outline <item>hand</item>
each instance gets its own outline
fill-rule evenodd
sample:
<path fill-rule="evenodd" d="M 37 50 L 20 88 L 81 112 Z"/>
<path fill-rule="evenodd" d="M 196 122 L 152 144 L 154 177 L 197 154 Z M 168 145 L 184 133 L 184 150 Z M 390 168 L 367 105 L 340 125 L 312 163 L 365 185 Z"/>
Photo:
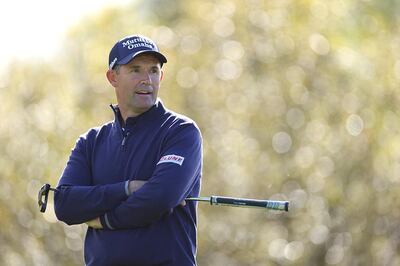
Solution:
<path fill-rule="evenodd" d="M 141 188 L 147 181 L 141 180 L 131 180 L 128 185 L 129 193 L 131 194 Z M 182 207 L 186 206 L 186 201 L 184 200 L 181 202 L 180 202 L 179 206 L 183 206 Z"/>
<path fill-rule="evenodd" d="M 141 180 L 131 180 L 128 185 L 129 193 L 131 194 L 141 188 L 147 181 Z M 186 201 L 184 200 L 180 202 L 179 206 L 183 206 L 182 207 L 186 206 Z M 172 210 L 171 211 L 172 213 Z"/>
<path fill-rule="evenodd" d="M 173 213 L 175 208 L 182 207 L 186 206 L 186 202 L 187 201 L 183 200 L 178 204 L 180 205 L 178 205 L 174 208 L 169 209 L 169 211 L 167 212 L 169 215 Z"/>
<path fill-rule="evenodd" d="M 98 218 L 91 220 L 85 223 L 90 227 L 96 229 L 100 229 L 104 228 L 102 226 L 99 218 Z"/>
<path fill-rule="evenodd" d="M 129 187 L 129 193 L 131 194 L 141 188 L 147 181 L 141 180 L 131 180 L 129 183 L 128 189 Z"/>

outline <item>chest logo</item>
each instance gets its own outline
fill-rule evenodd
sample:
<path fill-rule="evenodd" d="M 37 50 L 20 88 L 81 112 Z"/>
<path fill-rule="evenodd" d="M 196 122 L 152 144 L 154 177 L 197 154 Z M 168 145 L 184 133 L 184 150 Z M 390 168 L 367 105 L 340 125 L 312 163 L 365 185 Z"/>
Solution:
<path fill-rule="evenodd" d="M 166 155 L 162 157 L 161 158 L 157 164 L 157 165 L 163 163 L 172 163 L 179 164 L 181 166 L 185 158 L 184 157 L 172 154 L 170 155 Z"/>

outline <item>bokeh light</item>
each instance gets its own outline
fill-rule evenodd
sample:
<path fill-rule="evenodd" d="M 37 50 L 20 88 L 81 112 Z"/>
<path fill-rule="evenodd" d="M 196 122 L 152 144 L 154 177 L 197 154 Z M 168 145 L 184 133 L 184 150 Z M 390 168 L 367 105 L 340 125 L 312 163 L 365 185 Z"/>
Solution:
<path fill-rule="evenodd" d="M 393 0 L 337 1 L 256 1 L 172 1 L 149 0 L 132 2 L 125 7 L 107 8 L 73 26 L 65 37 L 61 53 L 49 62 L 12 61 L 1 75 L 0 84 L 1 105 L 0 142 L 3 148 L 0 158 L 0 265 L 82 265 L 83 245 L 86 229 L 84 225 L 68 226 L 57 221 L 51 195 L 46 214 L 38 213 L 36 193 L 43 183 L 56 184 L 77 137 L 91 127 L 105 123 L 113 118 L 108 105 L 115 102 L 114 92 L 105 77 L 109 48 L 122 36 L 138 32 L 153 38 L 169 59 L 163 67 L 164 75 L 160 96 L 167 107 L 194 119 L 201 129 L 204 142 L 204 161 L 202 195 L 219 195 L 290 201 L 290 211 L 286 213 L 239 208 L 217 207 L 199 203 L 198 214 L 198 265 L 399 265 L 400 187 L 400 126 L 399 122 L 400 38 L 398 23 L 399 3 Z"/>

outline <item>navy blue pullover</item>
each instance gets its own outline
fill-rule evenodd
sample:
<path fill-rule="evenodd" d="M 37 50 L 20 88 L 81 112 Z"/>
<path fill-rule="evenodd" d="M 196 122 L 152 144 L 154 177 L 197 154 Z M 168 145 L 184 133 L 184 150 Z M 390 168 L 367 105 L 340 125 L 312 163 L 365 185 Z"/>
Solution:
<path fill-rule="evenodd" d="M 70 225 L 84 223 L 99 216 L 103 229 L 88 228 L 84 246 L 84 257 L 86 265 L 94 266 L 117 265 L 141 266 L 152 265 L 196 265 L 196 244 L 197 204 L 189 201 L 184 207 L 179 203 L 187 197 L 195 197 L 199 195 L 202 166 L 202 141 L 200 131 L 194 122 L 188 118 L 165 109 L 160 100 L 151 109 L 136 117 L 128 118 L 124 126 L 121 125 L 121 118 L 118 108 L 114 107 L 115 120 L 97 128 L 92 128 L 78 139 L 60 179 L 54 199 L 56 216 L 60 220 Z M 140 189 L 129 195 L 128 184 L 130 180 L 143 180 L 148 181 Z"/>

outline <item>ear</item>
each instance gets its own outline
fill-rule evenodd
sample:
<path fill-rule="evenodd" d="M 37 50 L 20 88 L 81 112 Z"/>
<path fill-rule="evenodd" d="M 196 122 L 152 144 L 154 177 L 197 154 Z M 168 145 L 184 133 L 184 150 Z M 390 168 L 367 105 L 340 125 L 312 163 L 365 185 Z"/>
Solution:
<path fill-rule="evenodd" d="M 162 69 L 160 72 L 160 81 L 164 80 L 163 79 L 164 73 Z"/>
<path fill-rule="evenodd" d="M 112 70 L 108 70 L 106 73 L 106 76 L 110 84 L 114 87 L 116 87 L 117 83 L 116 78 L 116 72 Z"/>

